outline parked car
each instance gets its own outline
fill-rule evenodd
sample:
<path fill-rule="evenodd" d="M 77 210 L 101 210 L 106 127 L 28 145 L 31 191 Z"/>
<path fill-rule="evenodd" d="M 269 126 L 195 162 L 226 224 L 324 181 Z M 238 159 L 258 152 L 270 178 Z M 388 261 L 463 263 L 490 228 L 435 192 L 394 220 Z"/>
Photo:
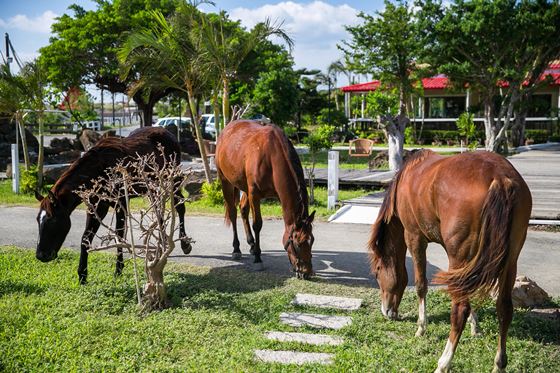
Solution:
<path fill-rule="evenodd" d="M 191 118 L 185 117 L 164 117 L 166 118 L 161 118 L 157 120 L 155 124 L 152 126 L 159 127 L 163 127 L 165 128 L 171 126 L 177 126 L 180 120 L 181 125 L 179 128 L 182 130 L 186 129 L 190 129 L 191 123 Z"/>
<path fill-rule="evenodd" d="M 203 133 L 203 137 L 205 133 L 207 135 L 208 135 L 213 139 L 215 139 L 216 135 L 216 126 L 215 115 L 213 114 L 204 114 L 201 116 L 200 123 L 201 129 Z"/>
<path fill-rule="evenodd" d="M 269 124 L 271 123 L 271 119 L 267 117 L 263 114 L 256 114 L 250 117 L 251 121 L 252 120 L 260 121 L 262 124 Z"/>

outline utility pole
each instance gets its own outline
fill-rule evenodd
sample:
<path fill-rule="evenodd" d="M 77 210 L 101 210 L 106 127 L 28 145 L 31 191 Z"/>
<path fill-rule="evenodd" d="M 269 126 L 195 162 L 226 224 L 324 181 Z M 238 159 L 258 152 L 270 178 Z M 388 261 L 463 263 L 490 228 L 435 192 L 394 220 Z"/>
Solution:
<path fill-rule="evenodd" d="M 5 43 L 6 59 L 6 63 L 9 71 L 10 69 L 10 64 L 13 60 L 12 56 L 11 58 L 10 55 L 10 45 L 11 45 L 8 33 L 5 33 Z"/>

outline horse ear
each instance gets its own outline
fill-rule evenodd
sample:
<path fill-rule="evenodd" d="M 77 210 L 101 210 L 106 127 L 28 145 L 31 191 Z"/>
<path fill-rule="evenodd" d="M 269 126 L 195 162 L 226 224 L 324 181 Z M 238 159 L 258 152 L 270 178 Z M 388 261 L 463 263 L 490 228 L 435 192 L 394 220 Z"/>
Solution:
<path fill-rule="evenodd" d="M 56 201 L 56 197 L 52 191 L 50 189 L 48 192 L 48 197 L 50 201 L 54 204 Z"/>
<path fill-rule="evenodd" d="M 45 197 L 40 194 L 37 190 L 34 191 L 35 195 L 35 197 L 40 203 Z"/>
<path fill-rule="evenodd" d="M 309 216 L 307 219 L 307 223 L 310 224 L 313 222 L 316 211 L 315 209 Z"/>

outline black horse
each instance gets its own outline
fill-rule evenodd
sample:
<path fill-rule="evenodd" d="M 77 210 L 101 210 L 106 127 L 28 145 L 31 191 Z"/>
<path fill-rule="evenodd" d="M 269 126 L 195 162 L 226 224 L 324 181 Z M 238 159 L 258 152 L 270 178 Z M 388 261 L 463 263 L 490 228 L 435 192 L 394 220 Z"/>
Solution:
<path fill-rule="evenodd" d="M 71 227 L 70 213 L 83 201 L 75 192 L 80 186 L 91 187 L 92 180 L 105 175 L 106 170 L 115 166 L 120 161 L 151 153 L 160 154 L 157 148 L 160 143 L 164 149 L 164 155 L 167 159 L 180 162 L 180 148 L 176 138 L 164 128 L 145 127 L 133 131 L 127 138 L 113 137 L 107 137 L 102 139 L 79 159 L 75 161 L 63 175 L 59 178 L 46 197 L 36 193 L 36 198 L 41 202 L 37 220 L 39 227 L 39 238 L 36 251 L 36 258 L 44 263 L 55 259 Z M 88 212 L 85 230 L 82 237 L 81 244 L 80 260 L 78 270 L 79 281 L 83 285 L 87 280 L 87 268 L 88 248 L 100 226 L 100 222 L 96 219 L 94 214 Z M 179 225 L 182 251 L 188 255 L 192 248 L 185 232 L 184 221 L 185 208 L 183 203 L 178 203 L 182 198 L 181 190 L 176 190 L 174 198 L 174 202 L 180 221 Z M 125 216 L 126 212 L 116 207 L 116 231 L 121 235 L 124 231 Z M 120 275 L 124 266 L 122 249 L 118 248 L 115 275 Z M 102 218 L 106 216 L 109 208 L 115 206 L 107 202 L 98 204 L 97 211 L 98 216 Z M 163 156 L 157 156 L 158 164 L 163 165 L 164 161 Z"/>

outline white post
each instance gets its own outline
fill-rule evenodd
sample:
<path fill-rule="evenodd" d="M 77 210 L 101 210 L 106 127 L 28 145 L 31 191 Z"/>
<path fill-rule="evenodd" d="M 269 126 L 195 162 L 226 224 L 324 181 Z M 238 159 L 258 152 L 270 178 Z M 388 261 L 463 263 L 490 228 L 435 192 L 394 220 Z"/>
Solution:
<path fill-rule="evenodd" d="M 471 111 L 469 110 L 470 104 L 470 89 L 467 89 L 466 96 L 466 112 L 467 112 Z"/>
<path fill-rule="evenodd" d="M 345 92 L 344 95 L 344 101 L 345 115 L 349 120 L 351 116 L 350 97 L 350 92 Z"/>
<path fill-rule="evenodd" d="M 335 208 L 335 205 L 338 199 L 339 175 L 339 151 L 328 151 L 328 194 L 327 207 L 329 211 Z"/>
<path fill-rule="evenodd" d="M 20 176 L 19 167 L 19 157 L 18 148 L 16 144 L 11 144 L 12 167 L 12 189 L 14 193 L 19 194 L 19 174 Z"/>

